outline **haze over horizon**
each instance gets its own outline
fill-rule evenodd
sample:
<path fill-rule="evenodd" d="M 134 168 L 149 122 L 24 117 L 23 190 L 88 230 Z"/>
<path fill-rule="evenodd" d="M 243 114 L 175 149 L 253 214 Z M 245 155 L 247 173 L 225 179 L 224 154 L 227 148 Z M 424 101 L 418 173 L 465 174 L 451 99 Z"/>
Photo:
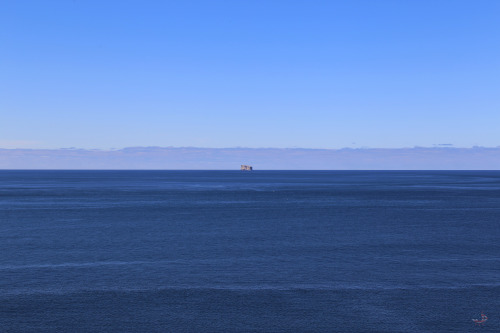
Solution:
<path fill-rule="evenodd" d="M 394 149 L 372 148 L 318 149 L 290 148 L 209 148 L 183 147 L 130 147 L 116 150 L 80 149 L 73 148 L 59 149 L 0 149 L 0 169 L 117 169 L 192 170 L 237 170 L 241 164 L 250 164 L 257 170 L 496 170 L 500 169 L 500 147 L 492 148 L 481 147 L 469 148 L 436 147 L 428 148 L 422 147 Z"/>
<path fill-rule="evenodd" d="M 0 58 L 0 149 L 58 149 L 64 147 L 105 150 L 147 146 L 220 148 L 241 147 L 303 148 L 308 149 L 438 147 L 496 147 L 500 145 L 500 34 L 500 1 L 479 1 L 320 1 L 165 1 L 28 1 L 0 3 L 0 38 L 3 48 Z"/>

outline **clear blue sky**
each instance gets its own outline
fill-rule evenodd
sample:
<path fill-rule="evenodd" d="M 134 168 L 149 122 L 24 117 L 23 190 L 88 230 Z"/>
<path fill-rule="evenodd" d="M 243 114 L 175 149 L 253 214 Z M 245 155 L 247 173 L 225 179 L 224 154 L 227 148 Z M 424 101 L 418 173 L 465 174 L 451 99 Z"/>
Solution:
<path fill-rule="evenodd" d="M 267 147 L 338 148 L 345 147 L 406 147 L 451 144 L 459 147 L 500 146 L 500 1 L 495 0 L 319 1 L 236 0 L 216 1 L 159 1 L 23 0 L 0 2 L 0 148 L 118 148 L 130 146 Z"/>

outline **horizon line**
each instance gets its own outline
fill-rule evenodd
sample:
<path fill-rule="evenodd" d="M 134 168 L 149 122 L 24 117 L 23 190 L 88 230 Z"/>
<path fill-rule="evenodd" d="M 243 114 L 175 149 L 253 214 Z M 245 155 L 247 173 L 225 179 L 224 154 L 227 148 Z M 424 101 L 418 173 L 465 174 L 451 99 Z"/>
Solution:
<path fill-rule="evenodd" d="M 230 147 L 210 147 L 188 146 L 128 146 L 120 148 L 92 148 L 70 147 L 48 148 L 26 148 L 28 147 L 8 148 L 0 147 L 0 150 L 76 150 L 99 151 L 116 151 L 128 149 L 204 149 L 247 149 L 251 150 L 268 149 L 295 150 L 359 150 L 382 149 L 392 150 L 405 149 L 496 149 L 500 148 L 500 145 L 496 146 L 482 146 L 476 145 L 468 147 L 458 146 L 439 144 L 440 145 L 426 146 L 398 147 L 369 147 L 365 146 L 361 147 L 325 148 L 295 147 L 244 147 L 240 146 Z"/>

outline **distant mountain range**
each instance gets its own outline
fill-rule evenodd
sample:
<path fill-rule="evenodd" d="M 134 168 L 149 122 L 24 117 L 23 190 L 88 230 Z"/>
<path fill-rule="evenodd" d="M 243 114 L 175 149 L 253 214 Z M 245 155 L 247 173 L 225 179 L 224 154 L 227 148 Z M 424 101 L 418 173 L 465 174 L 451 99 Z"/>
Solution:
<path fill-rule="evenodd" d="M 188 147 L 182 148 L 164 147 L 132 147 L 116 150 L 56 149 L 0 149 L 0 169 L 204 169 L 239 170 L 241 164 L 252 165 L 255 170 L 400 170 L 417 170 L 421 169 L 434 170 L 485 170 L 500 169 L 500 147 L 490 148 L 481 147 L 467 148 L 436 147 L 430 148 L 423 147 L 390 149 L 380 148 L 345 149 L 257 148 L 198 148 Z"/>

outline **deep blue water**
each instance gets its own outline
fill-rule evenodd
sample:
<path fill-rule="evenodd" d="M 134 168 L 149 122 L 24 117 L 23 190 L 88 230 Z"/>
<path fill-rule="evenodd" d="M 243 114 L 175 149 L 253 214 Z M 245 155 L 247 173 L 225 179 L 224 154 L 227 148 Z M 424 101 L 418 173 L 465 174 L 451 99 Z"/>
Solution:
<path fill-rule="evenodd" d="M 0 332 L 474 332 L 500 332 L 500 172 L 493 171 L 69 171 L 0 171 Z M 482 310 L 490 317 L 483 327 L 475 327 L 471 319 L 480 317 Z"/>

